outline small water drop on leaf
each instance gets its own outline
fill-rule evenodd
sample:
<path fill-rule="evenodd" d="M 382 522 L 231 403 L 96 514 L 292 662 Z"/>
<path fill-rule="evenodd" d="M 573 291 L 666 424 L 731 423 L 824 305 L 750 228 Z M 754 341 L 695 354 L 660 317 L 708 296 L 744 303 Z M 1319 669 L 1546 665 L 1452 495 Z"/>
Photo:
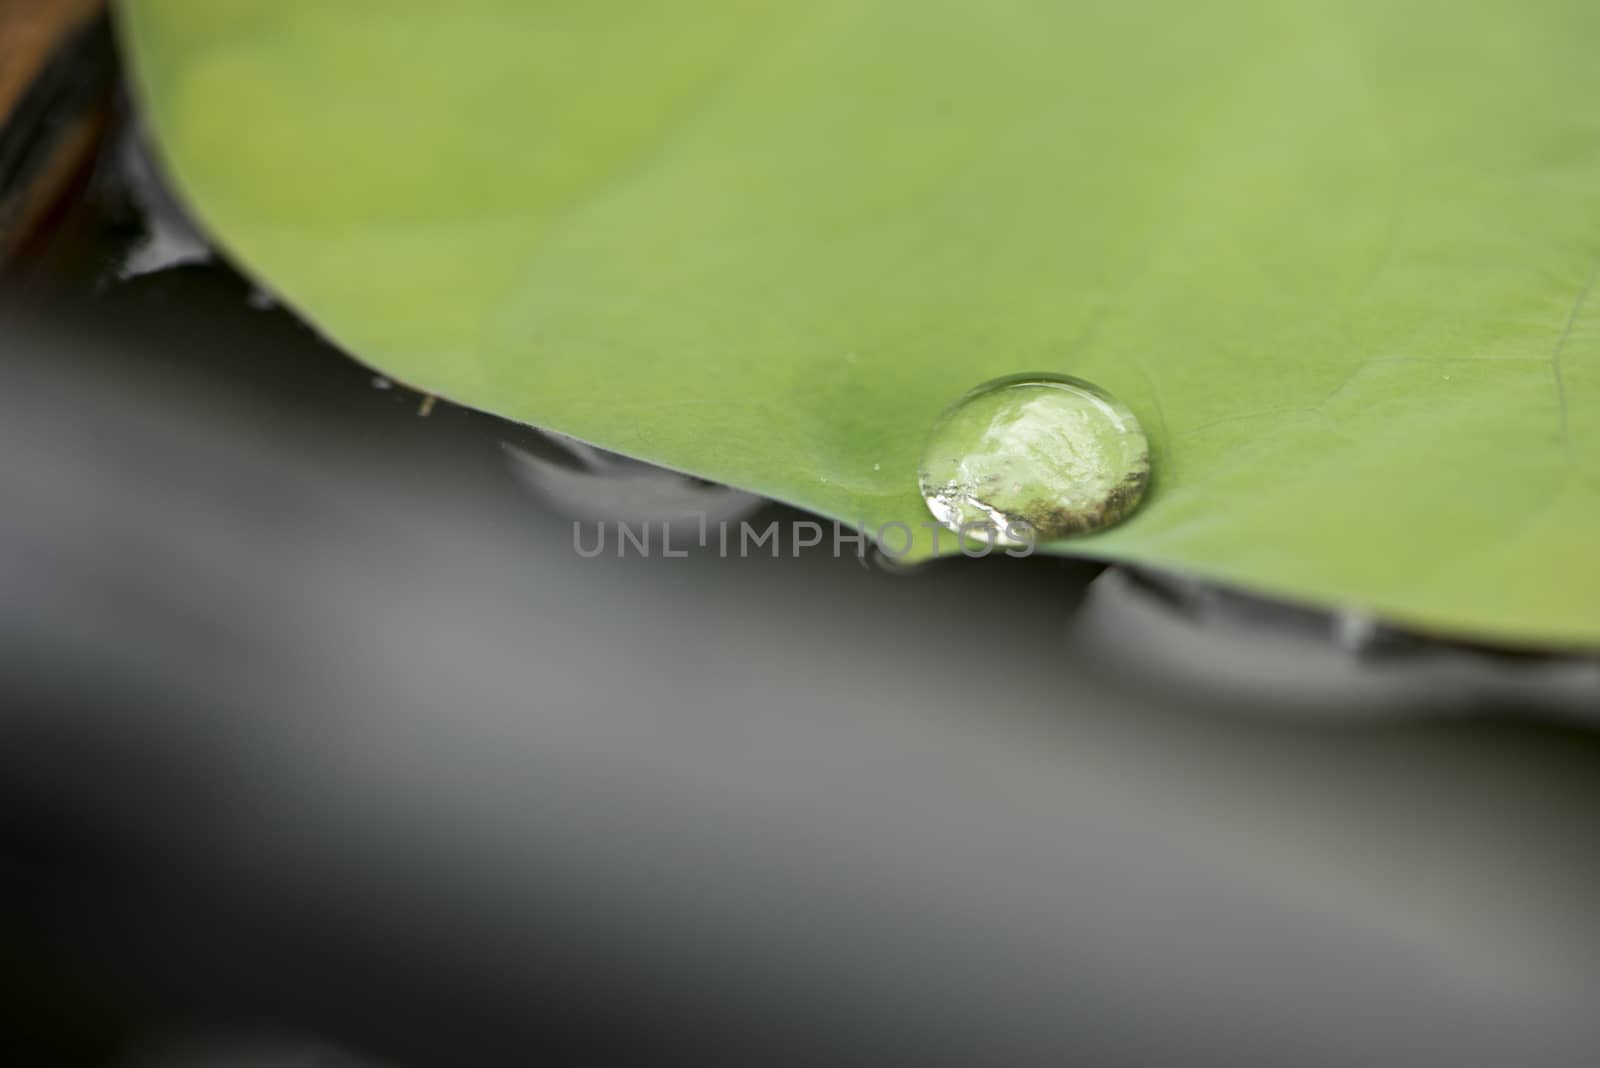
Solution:
<path fill-rule="evenodd" d="M 1019 544 L 1081 535 L 1108 527 L 1133 512 L 1144 494 L 1150 471 L 1149 444 L 1137 419 L 1127 407 L 1104 390 L 1078 378 L 1046 373 L 1027 373 L 995 379 L 967 392 L 940 415 L 929 434 L 919 471 L 922 496 L 934 517 L 947 528 L 993 544 Z"/>

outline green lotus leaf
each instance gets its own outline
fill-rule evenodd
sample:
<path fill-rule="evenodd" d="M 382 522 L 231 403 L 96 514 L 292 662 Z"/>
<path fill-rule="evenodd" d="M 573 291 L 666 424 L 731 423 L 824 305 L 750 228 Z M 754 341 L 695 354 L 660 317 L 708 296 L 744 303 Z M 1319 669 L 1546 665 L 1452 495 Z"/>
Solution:
<path fill-rule="evenodd" d="M 1153 477 L 1144 505 L 1125 523 L 1048 549 L 1181 571 L 1311 603 L 1354 606 L 1437 632 L 1511 643 L 1600 646 L 1600 296 L 1590 300 L 1600 259 L 1600 10 L 1593 0 L 1257 0 L 1100 2 L 897 0 L 453 0 L 452 4 L 348 0 L 133 0 L 120 11 L 142 101 L 173 180 L 230 254 L 356 357 L 419 389 L 871 528 L 905 522 L 930 551 L 916 469 L 928 428 L 951 400 L 986 379 L 1027 370 L 1069 374 L 1101 385 L 1132 408 L 1150 436 Z"/>

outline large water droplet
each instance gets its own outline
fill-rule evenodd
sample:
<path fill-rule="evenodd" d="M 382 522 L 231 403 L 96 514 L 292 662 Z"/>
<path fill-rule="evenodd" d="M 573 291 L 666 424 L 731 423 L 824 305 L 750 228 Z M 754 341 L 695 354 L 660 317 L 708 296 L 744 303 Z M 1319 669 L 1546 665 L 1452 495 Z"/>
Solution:
<path fill-rule="evenodd" d="M 1062 538 L 1102 529 L 1130 514 L 1144 495 L 1150 468 L 1148 440 L 1136 418 L 1126 406 L 1093 384 L 1064 375 L 1028 373 L 991 380 L 966 393 L 942 413 L 930 433 L 919 470 L 921 492 L 932 514 L 947 527 L 982 541 L 1005 545 Z"/>

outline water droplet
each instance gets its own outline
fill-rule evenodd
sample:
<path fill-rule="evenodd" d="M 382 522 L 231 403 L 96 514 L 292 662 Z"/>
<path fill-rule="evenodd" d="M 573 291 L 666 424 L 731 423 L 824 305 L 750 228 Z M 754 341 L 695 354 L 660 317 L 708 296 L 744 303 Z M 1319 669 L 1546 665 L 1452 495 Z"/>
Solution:
<path fill-rule="evenodd" d="M 991 380 L 966 393 L 940 415 L 928 437 L 920 469 L 921 492 L 933 516 L 948 528 L 994 544 L 1017 544 L 1029 540 L 1043 541 L 1087 533 L 1112 525 L 1133 511 L 1145 492 L 1150 468 L 1148 440 L 1128 407 L 1093 384 L 1061 374 L 1027 373 Z"/>

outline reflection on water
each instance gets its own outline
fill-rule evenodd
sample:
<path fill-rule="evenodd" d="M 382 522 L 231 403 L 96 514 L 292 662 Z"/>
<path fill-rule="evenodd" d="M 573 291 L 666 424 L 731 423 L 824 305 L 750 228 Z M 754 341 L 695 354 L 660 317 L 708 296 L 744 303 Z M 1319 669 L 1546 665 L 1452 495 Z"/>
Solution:
<path fill-rule="evenodd" d="M 763 498 L 603 450 L 565 435 L 539 431 L 522 435 L 520 443 L 505 442 L 506 461 L 521 483 L 558 512 L 579 521 L 641 523 L 670 526 L 677 532 L 702 532 L 706 527 L 751 515 L 765 503 Z"/>
<path fill-rule="evenodd" d="M 1330 613 L 1257 598 L 1177 576 L 1113 568 L 1096 580 L 1069 627 L 1069 649 L 1087 670 L 1105 671 L 1177 694 L 1203 691 L 1306 713 L 1387 717 L 1402 708 L 1419 715 L 1455 715 L 1509 708 L 1591 723 L 1600 721 L 1600 657 L 1513 654 L 1433 640 L 1381 624 L 1359 613 Z"/>

